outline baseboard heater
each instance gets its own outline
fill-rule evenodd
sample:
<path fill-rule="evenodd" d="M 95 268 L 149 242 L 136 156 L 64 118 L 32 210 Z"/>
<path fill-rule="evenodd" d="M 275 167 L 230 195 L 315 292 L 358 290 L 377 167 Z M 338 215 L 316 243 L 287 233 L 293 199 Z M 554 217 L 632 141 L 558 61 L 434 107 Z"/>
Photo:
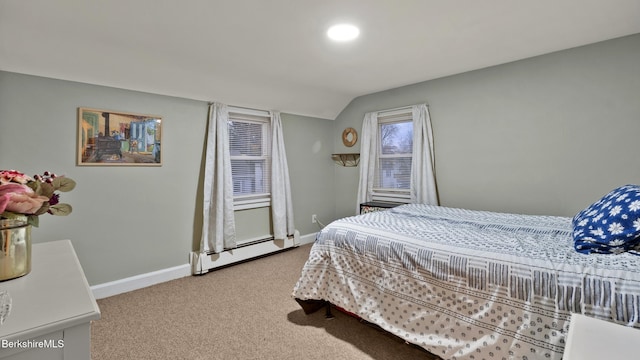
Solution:
<path fill-rule="evenodd" d="M 254 240 L 242 243 L 238 247 L 218 253 L 198 252 L 192 251 L 190 258 L 191 271 L 193 275 L 201 275 L 217 268 L 248 260 L 290 248 L 298 246 L 300 242 L 300 236 L 298 231 L 296 230 L 293 236 L 289 236 L 285 239 L 275 239 L 272 237 Z"/>

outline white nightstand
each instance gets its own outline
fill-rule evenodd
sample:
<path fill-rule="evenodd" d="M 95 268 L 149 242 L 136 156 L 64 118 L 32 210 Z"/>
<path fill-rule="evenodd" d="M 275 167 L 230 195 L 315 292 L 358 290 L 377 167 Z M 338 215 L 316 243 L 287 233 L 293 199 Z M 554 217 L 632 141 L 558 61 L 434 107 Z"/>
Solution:
<path fill-rule="evenodd" d="M 572 314 L 567 340 L 562 360 L 627 360 L 640 358 L 640 350 L 637 345 L 640 344 L 640 329 L 620 325 L 579 314 Z"/>

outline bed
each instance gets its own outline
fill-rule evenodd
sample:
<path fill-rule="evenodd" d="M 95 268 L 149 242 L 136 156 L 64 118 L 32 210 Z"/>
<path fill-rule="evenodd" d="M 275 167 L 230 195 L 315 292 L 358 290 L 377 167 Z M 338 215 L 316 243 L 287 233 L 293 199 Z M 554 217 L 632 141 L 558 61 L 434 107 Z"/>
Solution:
<path fill-rule="evenodd" d="M 579 313 L 632 327 L 640 327 L 640 257 L 626 251 L 610 254 L 579 252 L 575 238 L 577 216 L 573 218 L 552 216 L 511 214 L 413 204 L 407 204 L 388 210 L 359 215 L 334 221 L 319 232 L 292 295 L 307 313 L 317 310 L 317 304 L 332 304 L 444 359 L 561 359 L 572 313 Z M 587 208 L 582 215 L 594 216 Z"/>

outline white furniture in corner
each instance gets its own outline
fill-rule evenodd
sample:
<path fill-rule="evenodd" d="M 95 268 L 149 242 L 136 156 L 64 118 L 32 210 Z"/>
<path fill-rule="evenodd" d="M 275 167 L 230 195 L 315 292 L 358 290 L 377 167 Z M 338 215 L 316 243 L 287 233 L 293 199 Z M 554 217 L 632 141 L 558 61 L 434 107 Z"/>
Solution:
<path fill-rule="evenodd" d="M 100 319 L 100 311 L 70 241 L 61 240 L 32 245 L 32 269 L 30 273 L 22 277 L 0 283 L 0 290 L 8 291 L 11 301 L 11 309 L 0 328 L 0 359 L 5 360 L 39 359 L 56 360 L 90 360 L 91 321 Z"/>
<path fill-rule="evenodd" d="M 573 313 L 571 317 L 570 325 L 563 357 L 562 360 L 623 360 L 636 359 L 640 357 L 638 346 L 640 343 L 640 329 L 632 328 L 579 314 Z"/>

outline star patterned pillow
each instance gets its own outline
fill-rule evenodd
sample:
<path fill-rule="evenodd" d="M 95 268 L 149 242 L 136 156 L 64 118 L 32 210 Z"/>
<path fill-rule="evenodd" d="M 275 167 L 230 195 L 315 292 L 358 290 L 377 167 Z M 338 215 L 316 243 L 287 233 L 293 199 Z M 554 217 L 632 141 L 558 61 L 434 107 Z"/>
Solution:
<path fill-rule="evenodd" d="M 637 255 L 640 250 L 640 186 L 630 184 L 615 189 L 574 216 L 572 220 L 573 229 L 574 247 L 576 251 L 587 254 L 592 253 L 617 254 L 625 252 L 631 252 Z"/>

